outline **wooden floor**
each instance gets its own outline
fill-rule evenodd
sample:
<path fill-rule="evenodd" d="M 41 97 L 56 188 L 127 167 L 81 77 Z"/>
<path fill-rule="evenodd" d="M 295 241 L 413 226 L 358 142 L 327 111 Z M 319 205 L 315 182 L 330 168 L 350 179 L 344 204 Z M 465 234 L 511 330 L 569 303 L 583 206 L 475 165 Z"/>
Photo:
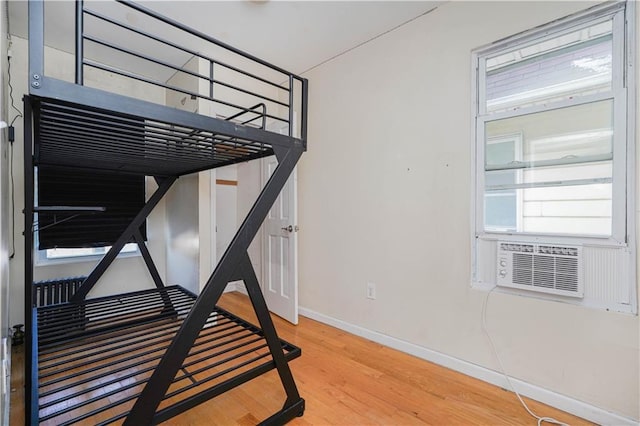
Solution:
<path fill-rule="evenodd" d="M 273 317 L 280 337 L 302 348 L 302 356 L 290 364 L 301 395 L 307 402 L 304 416 L 293 420 L 290 425 L 401 425 L 418 424 L 447 425 L 535 425 L 536 421 L 521 407 L 514 394 L 494 386 L 303 317 L 298 326 L 293 326 L 277 317 Z M 284 401 L 284 393 L 276 372 L 273 371 L 174 418 L 165 423 L 171 425 L 254 425 L 279 409 Z M 10 425 L 24 425 L 23 346 L 12 352 L 11 404 Z M 221 298 L 220 306 L 252 322 L 257 323 L 247 297 L 239 293 L 227 293 Z M 536 402 L 527 399 L 531 409 L 539 415 L 550 416 L 572 425 L 585 425 L 589 422 Z"/>

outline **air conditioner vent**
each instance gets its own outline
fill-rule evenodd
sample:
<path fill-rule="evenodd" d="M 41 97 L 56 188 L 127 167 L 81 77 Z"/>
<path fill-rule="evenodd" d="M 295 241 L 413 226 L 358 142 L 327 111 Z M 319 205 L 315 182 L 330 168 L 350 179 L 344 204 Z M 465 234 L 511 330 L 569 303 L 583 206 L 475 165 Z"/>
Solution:
<path fill-rule="evenodd" d="M 499 242 L 498 247 L 497 260 L 497 282 L 499 286 L 510 287 L 574 297 L 583 297 L 582 270 L 582 247 L 578 246 L 543 245 L 507 242 Z"/>

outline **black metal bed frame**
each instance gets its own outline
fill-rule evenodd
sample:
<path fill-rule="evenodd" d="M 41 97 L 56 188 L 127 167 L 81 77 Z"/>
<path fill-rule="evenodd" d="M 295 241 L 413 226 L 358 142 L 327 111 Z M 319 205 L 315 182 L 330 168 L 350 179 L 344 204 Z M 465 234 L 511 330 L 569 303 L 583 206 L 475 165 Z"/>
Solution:
<path fill-rule="evenodd" d="M 52 78 L 44 75 L 44 0 L 29 1 L 29 95 L 24 97 L 25 249 L 26 392 L 25 397 L 27 423 L 73 424 L 84 420 L 102 424 L 118 421 L 137 426 L 161 422 L 271 370 L 276 368 L 287 397 L 281 409 L 262 423 L 279 425 L 303 414 L 304 406 L 287 363 L 300 355 L 300 349 L 279 339 L 246 251 L 306 147 L 308 81 L 130 1 L 115 0 L 123 7 L 210 44 L 278 75 L 283 84 L 228 62 L 224 62 L 85 7 L 81 0 L 76 2 L 75 55 L 75 83 Z M 159 187 L 92 272 L 75 289 L 68 302 L 36 307 L 33 290 L 34 215 L 39 211 L 34 199 L 34 168 L 40 165 L 59 165 L 133 173 L 154 177 Z M 198 297 L 177 286 L 165 287 L 138 229 L 179 176 L 275 154 L 279 163 Z M 236 111 L 225 118 L 209 117 L 84 86 L 84 67 L 92 67 L 222 105 Z M 88 300 L 87 296 L 127 242 L 134 238 L 157 288 Z M 209 74 L 204 75 L 85 32 L 85 21 L 88 17 L 209 62 Z M 208 93 L 198 93 L 87 58 L 86 41 L 208 82 Z M 243 280 L 259 322 L 259 328 L 215 306 L 229 281 Z M 278 99 L 270 93 L 253 91 L 213 75 L 220 67 L 278 91 Z M 265 130 L 266 120 L 288 123 L 288 136 Z M 245 97 L 243 103 L 215 95 L 219 86 Z M 100 387 L 124 380 L 129 383 L 117 392 Z M 299 107 L 299 137 L 294 136 L 294 108 Z M 79 414 L 73 412 L 89 404 L 98 408 Z M 105 419 L 105 411 L 114 409 L 119 414 Z M 84 399 L 75 405 L 67 402 L 70 397 Z M 85 347 L 96 347 L 102 350 L 85 352 Z"/>

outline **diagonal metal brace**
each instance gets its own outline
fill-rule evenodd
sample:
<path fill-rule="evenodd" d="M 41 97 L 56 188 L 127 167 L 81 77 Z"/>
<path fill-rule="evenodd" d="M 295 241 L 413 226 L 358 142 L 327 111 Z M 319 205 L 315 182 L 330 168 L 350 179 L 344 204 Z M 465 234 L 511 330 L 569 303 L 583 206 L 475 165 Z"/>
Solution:
<path fill-rule="evenodd" d="M 285 409 L 294 404 L 300 400 L 300 396 L 286 359 L 285 359 L 283 350 L 261 289 L 248 253 L 245 253 L 244 258 L 238 266 L 238 273 L 242 276 L 249 296 L 271 353 L 279 375 L 287 396 L 284 406 Z"/>
<path fill-rule="evenodd" d="M 163 197 L 178 177 L 168 177 L 161 182 L 158 188 L 116 241 L 74 294 L 69 302 L 77 303 L 83 301 L 87 295 L 118 255 L 126 243 L 128 243 L 139 229 L 153 209 Z"/>
<path fill-rule="evenodd" d="M 244 259 L 250 244 L 287 181 L 304 150 L 303 145 L 297 140 L 290 147 L 274 149 L 279 163 L 222 257 L 177 333 L 173 341 L 163 356 L 131 410 L 124 424 L 128 426 L 139 426 L 153 423 L 154 414 L 208 318 L 226 287 L 236 274 L 237 267 Z"/>

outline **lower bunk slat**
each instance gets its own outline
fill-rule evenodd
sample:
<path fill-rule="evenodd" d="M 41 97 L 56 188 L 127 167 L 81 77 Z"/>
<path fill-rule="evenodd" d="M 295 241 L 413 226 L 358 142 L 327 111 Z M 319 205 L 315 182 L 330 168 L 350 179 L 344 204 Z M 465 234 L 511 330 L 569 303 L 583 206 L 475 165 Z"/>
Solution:
<path fill-rule="evenodd" d="M 38 397 L 36 401 L 39 423 L 43 425 L 63 425 L 85 422 L 96 424 L 120 423 L 127 415 L 177 332 L 195 300 L 195 296 L 178 286 L 84 301 L 80 304 L 61 304 L 36 308 L 39 346 L 38 355 Z M 155 422 L 161 422 L 275 368 L 275 364 L 261 329 L 220 308 L 216 308 L 200 333 L 156 413 Z M 300 356 L 300 349 L 282 340 L 281 346 L 288 361 Z"/>

